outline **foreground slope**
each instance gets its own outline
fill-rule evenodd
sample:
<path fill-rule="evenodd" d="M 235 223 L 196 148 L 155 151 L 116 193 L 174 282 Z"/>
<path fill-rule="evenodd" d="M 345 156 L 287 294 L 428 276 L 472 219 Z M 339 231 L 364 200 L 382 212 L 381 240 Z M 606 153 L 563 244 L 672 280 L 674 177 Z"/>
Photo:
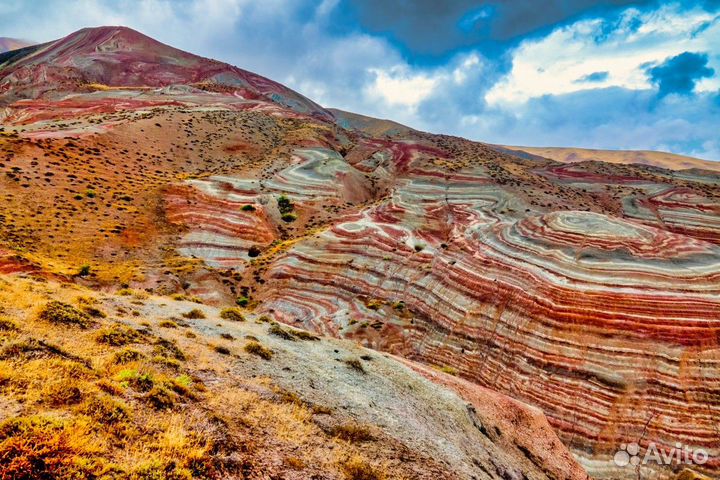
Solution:
<path fill-rule="evenodd" d="M 540 412 L 485 389 L 470 386 L 471 395 L 466 401 L 451 389 L 439 387 L 397 360 L 346 342 L 324 339 L 279 325 L 254 315 L 244 318 L 235 311 L 221 311 L 195 303 L 128 291 L 119 296 L 99 294 L 77 287 L 8 277 L 0 279 L 0 457 L 0 475 L 4 478 L 178 478 L 316 478 L 321 479 L 470 478 L 585 479 L 585 475 L 559 441 Z"/>
<path fill-rule="evenodd" d="M 421 373 L 463 392 L 483 385 L 540 408 L 566 444 L 595 478 L 637 478 L 636 470 L 615 467 L 610 459 L 621 444 L 654 442 L 666 450 L 678 443 L 710 451 L 711 461 L 697 468 L 712 474 L 720 471 L 715 420 L 718 414 L 720 278 L 720 176 L 703 170 L 672 171 L 647 165 L 623 165 L 594 161 L 565 164 L 454 137 L 417 132 L 393 123 L 350 114 L 303 109 L 267 96 L 248 97 L 216 76 L 210 84 L 167 85 L 137 78 L 140 86 L 72 84 L 60 68 L 58 93 L 45 92 L 15 67 L 0 69 L 0 85 L 7 85 L 0 160 L 3 200 L 0 213 L 0 272 L 21 272 L 112 291 L 127 286 L 156 293 L 194 295 L 216 305 L 238 302 L 251 311 L 332 336 L 344 337 L 457 375 L 453 382 L 432 377 L 434 370 L 418 368 Z M 114 79 L 133 74 L 71 66 L 72 74 Z M 681 466 L 649 466 L 640 473 L 670 479 Z M 70 39 L 106 38 L 109 29 L 74 34 L 54 45 L 71 45 Z M 126 43 L 120 43 L 98 66 L 132 54 Z M 35 60 L 24 62 L 31 72 L 56 68 L 50 59 Z M 91 47 L 65 56 L 70 64 L 94 51 Z"/>

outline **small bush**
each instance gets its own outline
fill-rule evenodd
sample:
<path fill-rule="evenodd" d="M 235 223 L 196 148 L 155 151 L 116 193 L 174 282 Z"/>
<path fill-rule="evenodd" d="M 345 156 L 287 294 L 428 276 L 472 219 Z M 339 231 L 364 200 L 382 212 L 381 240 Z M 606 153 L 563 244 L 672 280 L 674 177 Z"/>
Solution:
<path fill-rule="evenodd" d="M 349 367 L 357 371 L 362 373 L 366 373 L 364 368 L 360 360 L 358 359 L 348 359 L 344 361 Z"/>
<path fill-rule="evenodd" d="M 364 425 L 351 424 L 337 426 L 331 429 L 331 435 L 346 441 L 354 443 L 360 443 L 374 440 L 374 437 L 371 432 L 370 428 Z"/>
<path fill-rule="evenodd" d="M 285 213 L 287 214 L 283 214 L 282 217 L 281 217 L 284 222 L 289 223 L 294 222 L 297 218 L 297 216 L 293 213 Z"/>
<path fill-rule="evenodd" d="M 158 327 L 159 326 L 163 328 L 178 328 L 178 324 L 170 320 L 163 320 L 158 323 Z"/>
<path fill-rule="evenodd" d="M 162 366 L 173 370 L 177 370 L 181 368 L 181 363 L 177 360 L 173 358 L 169 358 L 164 356 L 157 355 L 152 358 L 152 362 L 153 362 Z"/>
<path fill-rule="evenodd" d="M 85 313 L 91 317 L 96 318 L 105 318 L 107 317 L 106 313 L 99 309 L 95 307 L 91 306 L 85 306 L 82 308 Z"/>
<path fill-rule="evenodd" d="M 224 355 L 228 355 L 231 353 L 229 349 L 226 347 L 222 345 L 216 345 L 212 347 L 216 352 L 221 354 Z"/>
<path fill-rule="evenodd" d="M 101 379 L 95 384 L 99 389 L 104 392 L 114 396 L 122 396 L 124 393 L 123 389 L 112 382 L 105 379 Z"/>
<path fill-rule="evenodd" d="M 144 463 L 130 474 L 129 480 L 189 480 L 193 477 L 192 472 L 187 469 L 179 467 L 174 461 L 168 463 L 164 463 L 157 460 L 155 460 Z"/>
<path fill-rule="evenodd" d="M 248 298 L 243 296 L 236 299 L 236 304 L 237 304 L 242 307 L 246 307 L 249 303 L 249 299 Z"/>
<path fill-rule="evenodd" d="M 132 369 L 122 370 L 115 378 L 124 386 L 131 386 L 136 390 L 142 392 L 147 392 L 153 388 L 155 382 L 151 374 L 147 373 L 140 374 L 137 370 Z"/>
<path fill-rule="evenodd" d="M 101 330 L 96 336 L 96 340 L 97 342 L 113 346 L 121 346 L 137 342 L 140 336 L 136 330 L 128 327 L 117 327 Z"/>
<path fill-rule="evenodd" d="M 155 343 L 154 353 L 157 355 L 163 355 L 168 356 L 180 361 L 185 361 L 186 357 L 180 348 L 172 341 L 160 338 Z"/>
<path fill-rule="evenodd" d="M 382 300 L 373 299 L 366 302 L 366 307 L 371 310 L 375 311 L 379 310 L 382 306 Z"/>
<path fill-rule="evenodd" d="M 294 210 L 294 206 L 290 199 L 284 195 L 280 195 L 277 200 L 278 209 L 281 214 L 288 214 Z"/>
<path fill-rule="evenodd" d="M 248 252 L 248 256 L 252 258 L 258 257 L 262 252 L 260 248 L 254 245 L 249 248 Z"/>
<path fill-rule="evenodd" d="M 319 341 L 320 339 L 319 337 L 309 332 L 302 330 L 293 330 L 293 335 L 297 338 L 301 340 L 315 341 Z"/>
<path fill-rule="evenodd" d="M 16 323 L 9 319 L 1 318 L 0 319 L 0 332 L 4 331 L 7 332 L 14 331 L 18 331 L 19 329 Z"/>
<path fill-rule="evenodd" d="M 86 277 L 90 275 L 91 271 L 91 266 L 86 264 L 81 266 L 78 272 L 78 275 L 82 277 Z"/>
<path fill-rule="evenodd" d="M 224 308 L 220 313 L 220 317 L 225 320 L 232 321 L 236 321 L 241 322 L 245 320 L 244 316 L 240 310 L 236 308 Z"/>
<path fill-rule="evenodd" d="M 285 340 L 295 341 L 295 337 L 288 331 L 284 330 L 279 324 L 275 323 L 270 326 L 268 333 L 272 335 L 277 336 Z"/>
<path fill-rule="evenodd" d="M 203 311 L 199 309 L 193 309 L 188 312 L 182 314 L 183 317 L 187 319 L 205 319 L 206 317 Z"/>
<path fill-rule="evenodd" d="M 85 402 L 80 408 L 80 412 L 91 417 L 97 421 L 102 425 L 111 425 L 127 419 L 130 417 L 128 406 L 123 402 L 108 396 L 102 396 L 94 397 Z"/>
<path fill-rule="evenodd" d="M 163 410 L 171 408 L 176 404 L 176 395 L 164 387 L 160 386 L 155 386 L 144 398 L 151 406 L 157 410 Z"/>
<path fill-rule="evenodd" d="M 440 371 L 450 375 L 456 376 L 458 373 L 457 369 L 451 366 L 442 366 L 440 369 Z"/>
<path fill-rule="evenodd" d="M 231 334 L 227 333 L 221 333 L 220 336 L 222 338 L 230 341 L 234 341 L 236 339 Z"/>
<path fill-rule="evenodd" d="M 94 321 L 85 313 L 68 304 L 57 301 L 50 301 L 40 313 L 40 318 L 51 323 L 79 326 L 81 328 L 87 328 L 93 325 Z"/>
<path fill-rule="evenodd" d="M 73 405 L 79 403 L 82 399 L 82 392 L 73 382 L 58 382 L 46 386 L 43 390 L 43 399 L 44 403 L 53 406 Z"/>
<path fill-rule="evenodd" d="M 124 364 L 139 360 L 144 357 L 139 351 L 132 349 L 127 348 L 117 352 L 113 356 L 113 363 L 118 364 Z"/>
<path fill-rule="evenodd" d="M 387 475 L 382 470 L 374 466 L 361 456 L 357 455 L 354 455 L 342 462 L 341 467 L 346 480 L 387 480 Z"/>
<path fill-rule="evenodd" d="M 242 211 L 249 211 L 251 212 L 256 210 L 256 209 L 253 205 L 249 204 L 243 205 L 241 208 Z"/>
<path fill-rule="evenodd" d="M 300 458 L 299 457 L 291 456 L 292 457 L 288 457 L 284 460 L 284 464 L 290 468 L 294 470 L 302 470 L 306 468 L 305 462 Z"/>
<path fill-rule="evenodd" d="M 251 341 L 245 345 L 244 350 L 249 353 L 260 357 L 266 360 L 270 360 L 273 356 L 273 352 L 269 349 L 263 346 L 259 343 L 255 341 Z"/>

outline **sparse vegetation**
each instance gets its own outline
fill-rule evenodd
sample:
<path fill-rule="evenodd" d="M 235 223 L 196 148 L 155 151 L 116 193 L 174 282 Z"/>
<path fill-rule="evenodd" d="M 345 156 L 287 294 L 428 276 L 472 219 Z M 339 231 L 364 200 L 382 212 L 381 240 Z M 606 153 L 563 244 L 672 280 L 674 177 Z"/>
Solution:
<path fill-rule="evenodd" d="M 352 443 L 360 443 L 375 440 L 371 430 L 368 426 L 357 424 L 342 424 L 332 428 L 330 433 L 333 436 Z"/>
<path fill-rule="evenodd" d="M 294 210 L 294 205 L 287 196 L 282 195 L 277 198 L 277 203 L 279 212 L 284 215 L 289 213 Z"/>
<path fill-rule="evenodd" d="M 245 320 L 244 315 L 243 317 L 242 311 L 236 308 L 226 308 L 220 311 L 220 318 L 224 319 L 224 320 L 241 322 Z"/>
<path fill-rule="evenodd" d="M 249 353 L 260 357 L 266 360 L 270 360 L 272 358 L 273 354 L 271 350 L 265 347 L 256 341 L 250 341 L 245 345 L 244 350 Z"/>
<path fill-rule="evenodd" d="M 96 336 L 96 340 L 100 343 L 115 346 L 121 346 L 136 342 L 140 339 L 140 335 L 136 330 L 126 327 L 115 326 L 111 328 L 101 330 Z"/>
<path fill-rule="evenodd" d="M 347 366 L 361 373 L 366 373 L 364 368 L 360 360 L 355 358 L 350 358 L 352 359 L 346 359 L 344 362 Z"/>
<path fill-rule="evenodd" d="M 187 319 L 205 319 L 206 317 L 205 313 L 202 310 L 198 309 L 194 309 L 182 314 L 182 316 Z"/>
<path fill-rule="evenodd" d="M 284 222 L 289 223 L 294 222 L 297 218 L 297 216 L 293 213 L 284 213 L 281 218 Z"/>
<path fill-rule="evenodd" d="M 88 328 L 95 323 L 87 314 L 68 304 L 58 301 L 48 302 L 40 313 L 40 318 L 49 322 L 60 324 L 77 326 L 83 328 Z"/>
<path fill-rule="evenodd" d="M 341 465 L 346 480 L 385 480 L 388 478 L 383 470 L 373 465 L 363 457 L 359 455 L 352 455 L 352 456 L 344 460 Z"/>

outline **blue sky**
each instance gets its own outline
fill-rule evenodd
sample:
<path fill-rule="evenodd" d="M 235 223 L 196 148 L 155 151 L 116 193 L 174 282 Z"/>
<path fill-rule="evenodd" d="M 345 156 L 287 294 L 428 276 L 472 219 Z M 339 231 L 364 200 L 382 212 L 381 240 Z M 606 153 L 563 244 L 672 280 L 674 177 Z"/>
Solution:
<path fill-rule="evenodd" d="M 720 161 L 720 0 L 669 2 L 526 0 L 485 1 L 383 0 L 96 0 L 31 1 L 0 0 L 0 35 L 46 42 L 86 26 L 126 25 L 179 48 L 232 63 L 280 81 L 324 105 L 391 119 L 428 131 L 458 135 L 487 142 L 522 145 L 664 150 Z"/>

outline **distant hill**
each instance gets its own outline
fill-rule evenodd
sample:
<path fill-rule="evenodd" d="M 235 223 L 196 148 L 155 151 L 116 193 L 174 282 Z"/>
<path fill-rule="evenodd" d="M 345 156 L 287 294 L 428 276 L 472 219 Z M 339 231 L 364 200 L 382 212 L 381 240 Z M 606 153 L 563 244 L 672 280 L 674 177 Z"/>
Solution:
<path fill-rule="evenodd" d="M 510 150 L 518 150 L 565 163 L 573 163 L 592 160 L 620 164 L 638 164 L 654 166 L 675 170 L 696 169 L 720 171 L 720 163 L 666 152 L 642 150 L 609 150 L 587 149 L 567 147 L 540 147 L 506 146 Z"/>
<path fill-rule="evenodd" d="M 13 38 L 5 37 L 0 37 L 0 54 L 5 52 L 22 48 L 33 45 L 34 42 L 27 41 Z"/>

